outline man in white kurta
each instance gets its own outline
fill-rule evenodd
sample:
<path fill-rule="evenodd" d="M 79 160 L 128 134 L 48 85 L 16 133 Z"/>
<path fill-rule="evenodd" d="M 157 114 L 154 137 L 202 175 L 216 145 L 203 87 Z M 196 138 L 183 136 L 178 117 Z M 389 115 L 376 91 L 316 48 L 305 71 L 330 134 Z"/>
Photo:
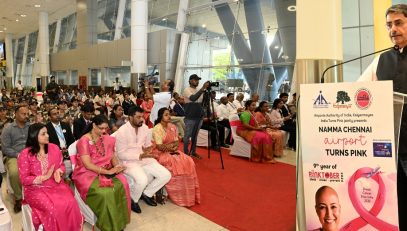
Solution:
<path fill-rule="evenodd" d="M 138 205 L 140 197 L 148 204 L 151 205 L 151 197 L 169 181 L 171 177 L 171 173 L 156 161 L 151 154 L 151 138 L 152 134 L 150 129 L 143 123 L 143 109 L 137 106 L 129 107 L 128 116 L 129 121 L 125 124 L 121 126 L 115 134 L 116 140 L 116 152 L 119 159 L 126 168 L 124 173 L 133 178 L 135 182 L 134 186 L 130 188 L 132 200 Z"/>

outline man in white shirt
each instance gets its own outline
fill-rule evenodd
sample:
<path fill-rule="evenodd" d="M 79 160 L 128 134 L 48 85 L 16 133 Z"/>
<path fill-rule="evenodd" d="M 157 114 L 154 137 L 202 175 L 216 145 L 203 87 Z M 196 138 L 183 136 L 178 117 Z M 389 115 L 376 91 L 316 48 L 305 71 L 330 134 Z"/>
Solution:
<path fill-rule="evenodd" d="M 172 95 L 171 91 L 172 92 L 174 88 L 174 82 L 171 80 L 166 80 L 161 86 L 161 92 L 157 93 L 154 93 L 154 88 L 153 90 L 152 86 L 148 87 L 148 83 L 149 82 L 145 81 L 146 94 L 153 98 L 154 104 L 150 114 L 150 120 L 153 124 L 157 118 L 158 110 L 164 107 L 168 108 L 171 102 Z"/>
<path fill-rule="evenodd" d="M 237 114 L 237 106 L 233 103 L 234 99 L 234 94 L 232 93 L 228 93 L 227 96 L 227 103 L 226 105 L 231 114 Z"/>
<path fill-rule="evenodd" d="M 116 138 L 116 150 L 117 156 L 126 168 L 124 173 L 133 178 L 135 182 L 134 187 L 130 188 L 132 201 L 132 210 L 137 213 L 142 212 L 138 204 L 140 197 L 150 206 L 157 206 L 156 202 L 151 197 L 166 184 L 171 179 L 171 173 L 166 168 L 159 164 L 151 153 L 152 145 L 151 140 L 152 134 L 148 127 L 144 124 L 143 114 L 144 110 L 136 105 L 129 108 L 128 115 L 128 122 L 120 127 L 115 136 Z"/>
<path fill-rule="evenodd" d="M 21 83 L 21 80 L 18 80 L 18 83 L 16 85 L 16 89 L 19 91 L 23 91 L 23 87 Z"/>
<path fill-rule="evenodd" d="M 113 83 L 113 91 L 114 89 L 115 93 L 119 93 L 120 91 L 120 89 L 122 86 L 121 82 L 120 82 L 118 77 L 116 77 L 115 81 Z"/>

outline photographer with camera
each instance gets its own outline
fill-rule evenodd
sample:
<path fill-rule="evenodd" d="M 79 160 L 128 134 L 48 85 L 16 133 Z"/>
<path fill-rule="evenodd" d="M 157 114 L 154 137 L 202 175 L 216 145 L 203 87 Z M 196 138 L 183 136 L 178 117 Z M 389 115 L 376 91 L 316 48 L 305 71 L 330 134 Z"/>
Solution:
<path fill-rule="evenodd" d="M 184 144 L 184 153 L 190 155 L 199 159 L 202 158 L 196 153 L 196 149 L 197 137 L 198 133 L 203 121 L 203 116 L 204 114 L 202 106 L 203 97 L 203 93 L 207 90 L 210 85 L 209 81 L 205 82 L 200 89 L 197 88 L 201 79 L 196 74 L 192 74 L 189 78 L 189 84 L 190 86 L 184 89 L 183 94 L 185 98 L 185 116 L 184 120 L 186 129 L 183 140 Z M 188 152 L 188 146 L 190 137 L 191 139 L 191 148 Z"/>

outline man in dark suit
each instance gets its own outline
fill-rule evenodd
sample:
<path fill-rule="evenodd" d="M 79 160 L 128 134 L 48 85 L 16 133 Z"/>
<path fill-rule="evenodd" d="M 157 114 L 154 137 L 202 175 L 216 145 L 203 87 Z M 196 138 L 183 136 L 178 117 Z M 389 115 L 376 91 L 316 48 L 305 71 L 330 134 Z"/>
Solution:
<path fill-rule="evenodd" d="M 128 115 L 128 109 L 133 106 L 135 106 L 134 102 L 131 100 L 129 95 L 126 91 L 124 94 L 124 101 L 122 103 L 122 107 L 124 111 L 124 114 L 127 115 Z"/>
<path fill-rule="evenodd" d="M 70 127 L 69 124 L 62 122 L 62 116 L 59 111 L 57 107 L 53 107 L 48 111 L 49 121 L 46 125 L 49 137 L 49 142 L 57 145 L 60 149 L 63 155 L 64 162 L 66 169 L 66 176 L 68 177 L 72 171 L 72 167 L 67 149 L 75 140 Z"/>
<path fill-rule="evenodd" d="M 80 118 L 75 119 L 74 122 L 73 126 L 74 130 L 73 133 L 76 140 L 79 140 L 83 134 L 87 126 L 88 125 L 89 125 L 94 114 L 95 110 L 93 103 L 85 103 L 81 108 L 81 114 Z"/>

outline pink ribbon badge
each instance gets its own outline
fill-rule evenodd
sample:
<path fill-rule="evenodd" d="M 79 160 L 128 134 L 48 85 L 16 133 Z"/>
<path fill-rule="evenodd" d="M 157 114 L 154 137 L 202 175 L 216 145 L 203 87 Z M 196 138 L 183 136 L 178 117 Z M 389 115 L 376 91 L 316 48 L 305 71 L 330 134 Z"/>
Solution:
<path fill-rule="evenodd" d="M 399 231 L 398 227 L 388 223 L 376 217 L 382 209 L 384 205 L 386 197 L 386 190 L 385 185 L 380 175 L 379 168 L 374 169 L 369 167 L 365 167 L 357 170 L 352 176 L 349 181 L 348 186 L 348 191 L 350 199 L 355 209 L 361 217 L 356 218 L 349 222 L 340 229 L 343 231 L 358 230 L 368 224 L 374 227 L 379 230 L 394 231 Z M 368 211 L 364 208 L 356 193 L 355 181 L 362 177 L 374 179 L 378 183 L 379 187 L 376 199 L 372 208 Z"/>

